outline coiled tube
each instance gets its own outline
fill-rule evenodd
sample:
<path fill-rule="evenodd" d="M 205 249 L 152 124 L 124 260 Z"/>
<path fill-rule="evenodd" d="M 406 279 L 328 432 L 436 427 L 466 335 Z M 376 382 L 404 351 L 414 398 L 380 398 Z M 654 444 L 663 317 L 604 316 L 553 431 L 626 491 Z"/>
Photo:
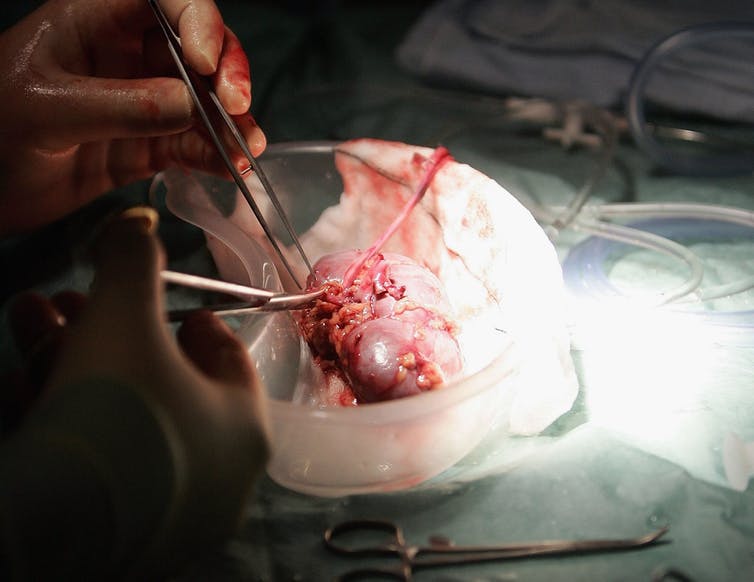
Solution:
<path fill-rule="evenodd" d="M 629 128 L 638 147 L 657 163 L 679 174 L 694 176 L 725 176 L 754 173 L 754 153 L 685 156 L 662 146 L 653 136 L 645 120 L 643 94 L 650 77 L 660 62 L 675 52 L 690 46 L 720 39 L 745 38 L 754 38 L 754 24 L 744 23 L 710 23 L 687 28 L 670 35 L 652 47 L 636 67 L 629 83 L 626 111 Z"/>

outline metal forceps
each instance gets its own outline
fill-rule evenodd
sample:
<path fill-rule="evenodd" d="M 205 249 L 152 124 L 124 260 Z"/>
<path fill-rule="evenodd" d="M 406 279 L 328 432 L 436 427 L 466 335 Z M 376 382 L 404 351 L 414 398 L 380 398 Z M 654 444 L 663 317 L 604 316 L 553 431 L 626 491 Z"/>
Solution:
<path fill-rule="evenodd" d="M 406 542 L 402 529 L 390 521 L 364 519 L 347 521 L 325 530 L 324 543 L 328 549 L 340 555 L 361 558 L 387 556 L 397 559 L 400 563 L 394 567 L 367 567 L 350 570 L 335 579 L 341 582 L 379 577 L 410 582 L 416 569 L 553 555 L 567 555 L 635 549 L 649 546 L 656 543 L 670 528 L 665 527 L 639 537 L 622 539 L 558 540 L 513 543 L 482 546 L 455 546 L 445 541 L 431 541 L 429 546 L 410 545 Z M 362 535 L 373 541 L 375 534 L 386 533 L 386 542 L 369 545 L 360 545 L 354 538 Z"/>
<path fill-rule="evenodd" d="M 209 291 L 214 291 L 231 295 L 239 298 L 246 303 L 240 304 L 226 304 L 205 306 L 201 308 L 215 312 L 219 316 L 223 317 L 284 310 L 293 310 L 302 308 L 312 303 L 326 291 L 324 287 L 308 292 L 304 292 L 296 294 L 277 292 L 189 274 L 166 270 L 162 270 L 161 277 L 164 282 Z M 173 310 L 168 313 L 168 320 L 172 322 L 182 321 L 185 317 L 196 309 L 187 309 L 183 310 Z"/>
<path fill-rule="evenodd" d="M 251 165 L 244 173 L 253 169 L 308 269 L 312 274 L 312 267 L 286 214 L 269 181 L 249 149 L 236 124 L 223 107 L 207 79 L 199 75 L 189 67 L 183 58 L 180 39 L 169 23 L 157 0 L 148 0 L 167 41 L 169 50 L 182 78 L 188 87 L 191 97 L 212 140 L 224 163 L 260 224 L 282 263 L 300 290 L 303 288 L 275 238 L 260 209 L 240 174 L 233 164 L 221 137 L 221 132 L 216 129 L 210 116 L 202 101 L 201 96 L 207 97 Z"/>

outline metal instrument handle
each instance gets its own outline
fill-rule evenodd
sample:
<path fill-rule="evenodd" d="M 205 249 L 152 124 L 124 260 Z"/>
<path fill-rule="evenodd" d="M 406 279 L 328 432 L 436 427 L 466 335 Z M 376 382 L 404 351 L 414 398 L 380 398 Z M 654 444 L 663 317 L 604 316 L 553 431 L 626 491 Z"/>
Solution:
<path fill-rule="evenodd" d="M 268 179 L 251 153 L 236 124 L 221 105 L 217 96 L 205 78 L 198 75 L 184 62 L 180 39 L 168 21 L 157 0 L 148 0 L 168 44 L 168 48 L 181 76 L 187 87 L 192 99 L 213 143 L 225 165 L 268 238 L 282 264 L 298 287 L 303 289 L 293 269 L 279 245 L 274 235 L 241 175 L 235 167 L 219 133 L 215 127 L 198 93 L 202 91 L 210 100 L 259 178 L 261 183 L 308 269 L 313 274 L 313 269 L 287 216 Z"/>

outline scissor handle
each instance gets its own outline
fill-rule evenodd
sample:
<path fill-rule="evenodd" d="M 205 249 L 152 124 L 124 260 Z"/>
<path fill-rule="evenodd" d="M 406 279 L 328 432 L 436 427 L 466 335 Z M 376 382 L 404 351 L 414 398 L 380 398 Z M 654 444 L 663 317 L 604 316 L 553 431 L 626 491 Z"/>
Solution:
<path fill-rule="evenodd" d="M 399 526 L 390 521 L 374 519 L 359 519 L 357 520 L 347 520 L 325 530 L 323 540 L 326 547 L 330 550 L 338 554 L 347 556 L 392 555 L 399 557 L 403 556 L 409 548 L 407 547 L 403 533 Z M 342 540 L 351 537 L 351 534 L 368 534 L 367 546 L 360 542 L 346 543 Z M 375 543 L 373 536 L 374 532 L 386 532 L 388 541 Z"/>

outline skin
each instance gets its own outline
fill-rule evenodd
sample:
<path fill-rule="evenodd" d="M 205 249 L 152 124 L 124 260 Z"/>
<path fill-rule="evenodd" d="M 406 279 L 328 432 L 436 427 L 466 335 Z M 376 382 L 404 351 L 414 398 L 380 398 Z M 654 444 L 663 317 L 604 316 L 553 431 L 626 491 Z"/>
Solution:
<path fill-rule="evenodd" d="M 11 424 L 18 425 L 33 406 L 34 400 L 46 391 L 97 376 L 113 377 L 137 385 L 154 385 L 156 390 L 177 383 L 171 376 L 189 374 L 190 384 L 210 379 L 259 392 L 258 382 L 245 348 L 224 322 L 208 311 L 198 311 L 188 317 L 174 338 L 163 316 L 164 292 L 159 273 L 165 266 L 164 249 L 155 235 L 157 215 L 149 208 L 136 208 L 104 225 L 92 248 L 96 276 L 90 296 L 74 291 L 64 291 L 49 298 L 32 291 L 20 294 L 11 301 L 8 313 L 9 326 L 24 365 L 14 373 L 5 399 L 16 400 L 12 408 L 19 412 Z M 169 407 L 173 399 L 168 390 L 163 398 Z"/>
<path fill-rule="evenodd" d="M 8 318 L 23 364 L 0 382 L 0 425 L 9 441 L 22 438 L 45 397 L 95 378 L 131 388 L 159 406 L 183 448 L 186 477 L 170 530 L 154 549 L 154 564 L 167 563 L 165 556 L 187 556 L 233 533 L 250 486 L 263 469 L 268 456 L 267 423 L 259 381 L 243 345 L 223 322 L 209 312 L 196 312 L 174 335 L 165 321 L 163 288 L 158 274 L 165 264 L 164 249 L 155 235 L 157 215 L 149 209 L 135 209 L 99 228 L 91 253 L 97 277 L 89 296 L 68 291 L 49 298 L 29 292 L 15 298 L 8 309 Z M 6 66 L 0 85 L 0 237 L 32 231 L 66 215 L 113 188 L 147 177 L 172 164 L 224 174 L 220 161 L 203 132 L 184 83 L 179 79 L 147 0 L 51 0 L 0 36 L 0 62 Z M 248 112 L 251 92 L 248 59 L 211 0 L 161 0 L 160 4 L 182 40 L 186 60 L 196 72 L 210 77 L 222 105 L 236 120 L 254 155 L 265 149 L 265 137 Z M 48 531 L 55 536 L 54 515 Z M 238 167 L 246 167 L 238 155 Z"/>
<path fill-rule="evenodd" d="M 187 90 L 178 75 L 147 0 L 51 0 L 0 36 L 0 62 L 6 63 L 6 70 L 0 78 L 0 211 L 0 236 L 22 233 L 57 220 L 109 190 L 149 176 L 170 165 L 179 165 L 222 174 L 226 172 L 201 126 Z M 234 117 L 255 156 L 262 152 L 266 144 L 264 134 L 250 115 L 251 89 L 248 60 L 236 36 L 224 25 L 218 9 L 211 0 L 161 0 L 161 7 L 181 38 L 186 61 L 196 72 L 210 77 L 223 107 Z M 238 151 L 234 160 L 240 169 L 247 168 Z"/>
<path fill-rule="evenodd" d="M 9 310 L 9 322 L 25 364 L 2 384 L 3 427 L 12 433 L 5 436 L 24 435 L 25 423 L 35 415 L 35 403 L 94 377 L 109 379 L 144 394 L 159 405 L 182 448 L 181 461 L 186 468 L 186 479 L 169 529 L 148 556 L 141 556 L 136 566 L 146 571 L 175 568 L 183 561 L 221 542 L 235 531 L 252 484 L 263 470 L 269 454 L 266 413 L 260 383 L 244 346 L 227 325 L 210 312 L 195 312 L 174 335 L 166 323 L 163 311 L 163 287 L 158 274 L 165 264 L 164 249 L 154 234 L 157 216 L 151 209 L 133 209 L 104 226 L 92 249 L 96 278 L 90 295 L 67 292 L 48 298 L 29 292 L 15 298 Z M 54 516 L 49 516 L 48 532 L 57 536 Z"/>

